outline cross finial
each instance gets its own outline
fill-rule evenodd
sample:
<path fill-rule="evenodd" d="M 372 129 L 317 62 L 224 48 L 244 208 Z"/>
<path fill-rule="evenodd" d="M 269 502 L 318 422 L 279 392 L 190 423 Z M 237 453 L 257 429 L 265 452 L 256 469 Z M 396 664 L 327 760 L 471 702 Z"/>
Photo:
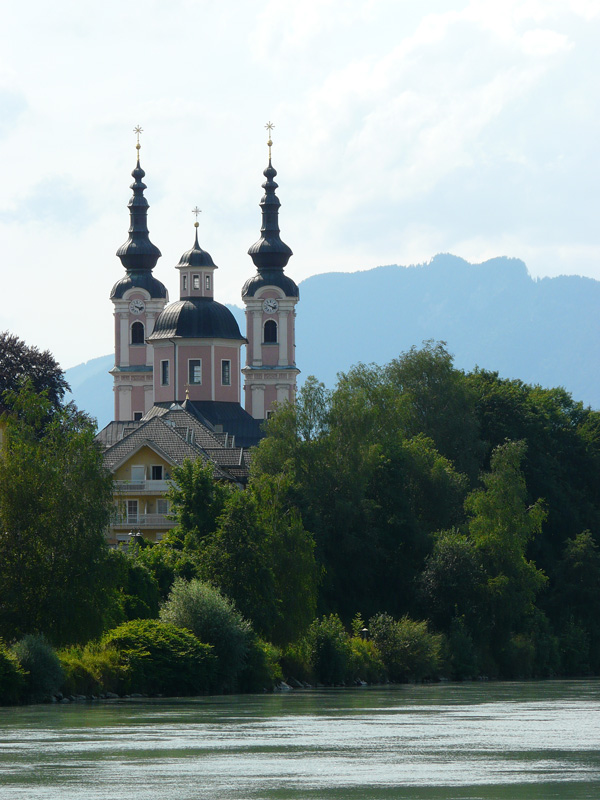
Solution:
<path fill-rule="evenodd" d="M 142 127 L 140 125 L 136 125 L 133 131 L 136 135 L 137 139 L 136 145 L 136 149 L 138 152 L 138 161 L 139 159 L 139 150 L 141 149 L 140 140 L 140 135 L 143 131 Z"/>
<path fill-rule="evenodd" d="M 197 205 L 196 205 L 194 209 L 192 209 L 192 213 L 196 215 L 196 220 L 194 224 L 194 227 L 199 228 L 198 215 L 203 212 L 201 212 L 201 208 L 200 210 Z"/>
<path fill-rule="evenodd" d="M 271 148 L 273 143 L 271 137 L 271 133 L 275 125 L 269 121 L 265 126 L 268 132 L 269 138 L 267 144 L 268 144 L 269 152 L 269 160 L 271 160 Z"/>

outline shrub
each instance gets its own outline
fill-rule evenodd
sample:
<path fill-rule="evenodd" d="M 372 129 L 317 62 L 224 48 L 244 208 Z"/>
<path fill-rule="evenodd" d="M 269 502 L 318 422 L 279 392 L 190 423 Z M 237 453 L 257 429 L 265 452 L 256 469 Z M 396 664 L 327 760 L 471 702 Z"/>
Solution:
<path fill-rule="evenodd" d="M 128 668 L 121 661 L 121 656 L 115 649 L 109 648 L 104 649 L 97 643 L 90 643 L 83 648 L 75 646 L 59 651 L 59 656 L 65 677 L 62 689 L 65 694 L 95 695 L 110 692 L 118 693 L 123 691 L 127 683 Z"/>
<path fill-rule="evenodd" d="M 449 677 L 453 680 L 467 680 L 475 678 L 479 673 L 476 649 L 471 635 L 462 617 L 456 617 L 452 620 L 446 640 L 446 648 L 447 652 L 446 665 Z"/>
<path fill-rule="evenodd" d="M 287 646 L 283 652 L 280 660 L 281 668 L 286 679 L 294 678 L 300 681 L 310 682 L 314 680 L 311 664 L 311 656 L 310 649 L 306 636 L 298 641 Z"/>
<path fill-rule="evenodd" d="M 28 700 L 35 702 L 48 700 L 59 692 L 64 680 L 64 676 L 60 661 L 54 649 L 50 646 L 43 635 L 27 635 L 18 642 L 12 648 L 14 654 L 26 674 L 25 691 Z"/>
<path fill-rule="evenodd" d="M 26 676 L 15 655 L 0 641 L 0 705 L 10 705 L 18 703 L 22 699 L 26 684 Z"/>
<path fill-rule="evenodd" d="M 428 632 L 427 623 L 414 621 L 405 616 L 399 622 L 383 612 L 372 618 L 369 623 L 370 634 L 380 652 L 390 680 L 397 681 L 419 680 L 436 676 L 440 665 L 441 636 Z"/>
<path fill-rule="evenodd" d="M 311 668 L 317 682 L 329 685 L 344 683 L 348 677 L 351 655 L 350 639 L 338 615 L 332 614 L 327 617 L 314 621 L 309 628 L 306 636 L 309 648 Z"/>
<path fill-rule="evenodd" d="M 255 692 L 273 689 L 277 684 L 283 680 L 283 673 L 279 662 L 280 652 L 276 647 L 257 636 L 253 636 L 249 646 L 245 664 L 239 676 L 239 689 L 244 692 Z"/>
<path fill-rule="evenodd" d="M 230 691 L 235 688 L 237 678 L 246 660 L 253 637 L 251 624 L 244 619 L 231 600 L 223 595 L 211 585 L 196 579 L 187 582 L 182 579 L 176 579 L 168 599 L 160 613 L 160 620 L 191 631 L 200 641 L 213 646 L 217 661 L 215 689 Z"/>
<path fill-rule="evenodd" d="M 349 672 L 351 679 L 355 681 L 360 680 L 369 683 L 379 683 L 385 680 L 386 674 L 386 670 L 379 651 L 377 647 L 373 641 L 364 640 L 360 637 L 355 636 L 350 639 L 350 653 Z"/>
<path fill-rule="evenodd" d="M 115 649 L 120 656 L 119 663 L 127 668 L 125 690 L 151 694 L 191 695 L 207 691 L 213 682 L 214 659 L 211 646 L 200 642 L 192 633 L 168 623 L 156 620 L 134 620 L 123 624 L 103 636 L 100 644 L 103 649 Z"/>

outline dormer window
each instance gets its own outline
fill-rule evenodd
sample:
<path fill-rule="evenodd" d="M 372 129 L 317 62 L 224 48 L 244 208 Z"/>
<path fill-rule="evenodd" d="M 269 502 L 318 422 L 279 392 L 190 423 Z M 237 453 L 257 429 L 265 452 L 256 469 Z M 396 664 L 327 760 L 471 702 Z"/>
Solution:
<path fill-rule="evenodd" d="M 193 275 L 192 278 L 192 287 L 195 291 L 200 289 L 200 276 L 198 275 Z"/>

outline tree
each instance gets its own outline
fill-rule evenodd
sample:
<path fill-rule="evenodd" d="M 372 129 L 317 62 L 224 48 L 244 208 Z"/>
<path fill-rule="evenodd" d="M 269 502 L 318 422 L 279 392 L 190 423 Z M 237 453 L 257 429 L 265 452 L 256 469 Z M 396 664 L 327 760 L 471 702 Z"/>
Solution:
<path fill-rule="evenodd" d="M 468 525 L 469 533 L 481 562 L 484 573 L 483 613 L 480 618 L 483 634 L 487 627 L 488 644 L 497 661 L 501 662 L 512 635 L 523 632 L 534 610 L 535 599 L 546 583 L 546 577 L 526 555 L 526 549 L 531 539 L 540 533 L 546 513 L 541 499 L 529 505 L 525 480 L 520 466 L 526 450 L 525 442 L 507 442 L 495 450 L 491 459 L 491 471 L 482 475 L 483 488 L 476 489 L 466 498 L 465 507 L 470 516 Z"/>
<path fill-rule="evenodd" d="M 50 415 L 51 401 L 44 395 L 38 396 L 30 386 L 4 396 L 10 411 L 3 416 L 4 432 L 0 457 L 0 635 L 10 641 L 26 634 L 43 634 L 55 645 L 86 640 L 101 632 L 106 596 L 112 582 L 107 565 L 108 550 L 103 533 L 108 522 L 112 491 L 111 477 L 103 467 L 101 453 L 94 439 L 94 427 L 90 421 L 70 408 L 58 408 Z"/>
<path fill-rule="evenodd" d="M 47 391 L 47 397 L 52 407 L 58 407 L 69 389 L 62 370 L 49 351 L 41 351 L 36 347 L 28 346 L 14 334 L 5 331 L 0 333 L 0 411 L 3 406 L 2 396 L 6 390 L 16 390 L 23 379 L 29 379 L 36 392 Z"/>

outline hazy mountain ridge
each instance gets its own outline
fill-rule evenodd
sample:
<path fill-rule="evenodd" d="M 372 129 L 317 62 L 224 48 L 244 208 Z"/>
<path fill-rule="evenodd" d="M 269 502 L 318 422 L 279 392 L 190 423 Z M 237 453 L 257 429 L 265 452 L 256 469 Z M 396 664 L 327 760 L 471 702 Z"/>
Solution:
<path fill-rule="evenodd" d="M 313 276 L 300 283 L 300 301 L 296 323 L 297 363 L 302 372 L 301 379 L 312 374 L 332 388 L 337 375 L 359 361 L 383 364 L 425 339 L 446 340 L 457 366 L 469 370 L 476 365 L 497 371 L 503 376 L 549 387 L 563 385 L 576 399 L 600 409 L 600 377 L 597 368 L 600 337 L 600 281 L 572 275 L 532 280 L 523 261 L 501 257 L 475 265 L 455 256 L 445 254 L 436 256 L 429 264 L 406 267 L 391 265 L 354 273 L 328 273 Z M 77 405 L 97 417 L 101 427 L 113 417 L 112 379 L 108 373 L 114 358 L 109 354 L 65 371 Z M 244 331 L 244 312 L 240 307 L 229 306 Z"/>

